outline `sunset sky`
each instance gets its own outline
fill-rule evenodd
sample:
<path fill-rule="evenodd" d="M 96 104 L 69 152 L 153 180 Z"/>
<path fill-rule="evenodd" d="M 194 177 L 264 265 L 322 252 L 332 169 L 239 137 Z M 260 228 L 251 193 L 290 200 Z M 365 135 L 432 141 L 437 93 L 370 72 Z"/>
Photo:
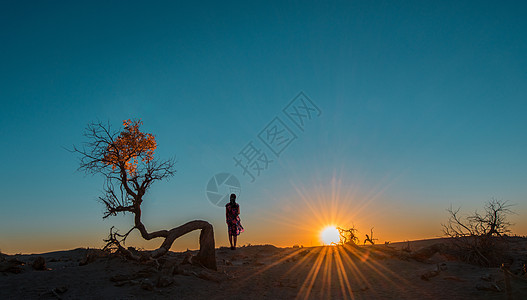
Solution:
<path fill-rule="evenodd" d="M 125 231 L 133 225 L 132 215 L 103 218 L 103 205 L 96 200 L 102 193 L 104 178 L 78 172 L 78 156 L 65 150 L 83 144 L 83 130 L 90 121 L 109 122 L 117 130 L 125 119 L 141 118 L 144 131 L 157 136 L 157 158 L 176 158 L 176 176 L 153 185 L 143 204 L 143 221 L 148 230 L 169 229 L 197 218 L 213 223 L 217 246 L 228 245 L 224 208 L 212 204 L 206 194 L 208 180 L 218 173 L 229 173 L 240 181 L 241 220 L 246 230 L 239 238 L 239 243 L 320 246 L 319 232 L 328 225 L 358 228 L 361 242 L 372 227 L 379 242 L 440 237 L 450 204 L 469 214 L 493 197 L 514 203 L 513 233 L 527 236 L 527 17 L 527 1 L 337 1 L 259 2 L 93 1 L 81 4 L 68 1 L 4 1 L 0 6 L 0 156 L 2 160 L 0 176 L 0 251 L 7 253 L 30 253 L 82 247 L 101 247 L 111 225 Z M 266 154 L 270 162 L 253 180 L 235 161 L 249 144 Z M 289 129 L 275 152 L 264 143 L 266 130 L 275 126 Z M 198 231 L 176 240 L 171 250 L 198 249 Z M 161 239 L 146 243 L 135 232 L 126 245 L 150 249 L 161 245 Z M 303 117 L 292 115 L 296 107 Z"/>

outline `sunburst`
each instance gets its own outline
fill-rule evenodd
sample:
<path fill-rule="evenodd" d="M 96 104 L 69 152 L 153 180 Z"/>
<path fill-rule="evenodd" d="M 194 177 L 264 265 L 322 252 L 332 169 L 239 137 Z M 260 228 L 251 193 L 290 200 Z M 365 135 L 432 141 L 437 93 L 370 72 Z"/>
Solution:
<path fill-rule="evenodd" d="M 339 232 L 336 227 L 331 225 L 326 227 L 321 231 L 320 236 L 321 239 L 324 245 L 337 245 L 340 241 L 340 236 Z"/>
<path fill-rule="evenodd" d="M 255 273 L 244 278 L 247 279 L 257 276 L 275 267 L 288 262 L 294 261 L 287 271 L 280 276 L 293 280 L 300 279 L 299 289 L 296 296 L 297 299 L 325 298 L 334 298 L 353 299 L 357 297 L 357 292 L 369 290 L 373 297 L 381 297 L 375 291 L 375 286 L 368 274 L 374 274 L 375 278 L 380 278 L 384 284 L 392 286 L 396 290 L 415 289 L 414 285 L 372 257 L 371 249 L 358 246 L 338 245 L 340 241 L 340 235 L 336 226 L 342 227 L 351 226 L 350 222 L 354 221 L 361 224 L 363 220 L 373 217 L 366 212 L 368 206 L 376 199 L 382 195 L 385 189 L 379 187 L 360 202 L 357 198 L 353 186 L 342 187 L 342 181 L 334 176 L 329 185 L 318 186 L 313 184 L 310 188 L 295 187 L 297 194 L 295 198 L 297 202 L 295 209 L 290 211 L 298 218 L 292 216 L 274 215 L 270 219 L 286 227 L 313 234 L 324 245 L 337 245 L 333 247 L 312 247 L 293 249 L 285 255 L 281 254 L 271 263 L 262 267 Z M 302 202 L 302 206 L 297 205 Z"/>

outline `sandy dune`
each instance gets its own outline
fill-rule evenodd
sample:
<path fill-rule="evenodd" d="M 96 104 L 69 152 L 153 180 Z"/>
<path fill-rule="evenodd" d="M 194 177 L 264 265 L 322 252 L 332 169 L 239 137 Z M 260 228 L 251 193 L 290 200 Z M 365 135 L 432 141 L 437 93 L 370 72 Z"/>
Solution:
<path fill-rule="evenodd" d="M 216 249 L 218 271 L 212 271 L 186 263 L 192 252 L 170 253 L 162 259 L 142 263 L 133 262 L 92 249 L 80 249 L 40 254 L 8 256 L 3 257 L 0 278 L 0 299 L 228 299 L 421 299 L 506 299 L 509 295 L 514 299 L 527 299 L 527 276 L 521 270 L 527 260 L 527 240 L 518 238 L 511 242 L 510 251 L 513 256 L 509 273 L 498 268 L 485 268 L 460 262 L 437 253 L 423 261 L 417 261 L 408 255 L 443 240 L 429 240 L 350 248 L 339 246 L 300 248 L 277 248 L 271 245 L 241 247 L 234 251 L 227 248 Z M 44 257 L 45 269 L 41 264 L 43 260 L 37 257 Z M 409 246 L 411 251 L 402 251 Z M 34 266 L 43 270 L 35 270 Z"/>

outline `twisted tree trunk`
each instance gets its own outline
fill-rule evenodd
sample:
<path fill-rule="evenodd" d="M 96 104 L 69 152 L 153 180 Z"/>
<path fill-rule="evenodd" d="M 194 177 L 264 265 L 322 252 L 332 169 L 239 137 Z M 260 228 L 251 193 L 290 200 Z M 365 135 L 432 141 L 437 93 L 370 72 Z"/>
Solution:
<path fill-rule="evenodd" d="M 159 248 L 151 252 L 151 256 L 155 258 L 159 257 L 167 253 L 176 239 L 192 231 L 200 229 L 200 249 L 197 256 L 193 258 L 193 261 L 199 263 L 205 267 L 210 269 L 217 270 L 215 255 L 215 246 L 213 226 L 206 221 L 200 220 L 193 220 L 170 230 L 160 230 L 149 233 L 141 221 L 141 208 L 137 204 L 134 211 L 135 215 L 135 226 L 140 232 L 142 237 L 147 240 L 164 236 L 165 240 Z"/>
<path fill-rule="evenodd" d="M 200 248 L 197 256 L 193 258 L 193 262 L 198 262 L 205 267 L 211 269 L 216 270 L 215 245 L 213 227 L 210 223 L 202 220 L 195 220 L 186 223 L 180 226 L 167 231 L 165 230 L 151 233 L 157 237 L 165 237 L 165 240 L 159 248 L 151 252 L 151 256 L 155 258 L 163 255 L 168 252 L 175 240 L 181 236 L 195 230 L 201 229 L 200 238 Z M 148 240 L 148 233 L 144 230 L 140 230 L 143 237 Z M 142 233 L 146 233 L 147 237 Z"/>

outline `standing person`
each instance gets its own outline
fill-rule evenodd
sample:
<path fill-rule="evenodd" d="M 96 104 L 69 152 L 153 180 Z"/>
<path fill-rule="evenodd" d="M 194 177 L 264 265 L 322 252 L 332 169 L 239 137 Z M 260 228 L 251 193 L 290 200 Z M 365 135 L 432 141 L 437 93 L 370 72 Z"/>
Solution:
<path fill-rule="evenodd" d="M 240 208 L 238 203 L 236 203 L 236 195 L 231 193 L 230 198 L 230 202 L 226 204 L 226 222 L 228 227 L 229 241 L 231 246 L 231 250 L 235 250 L 236 248 L 237 237 L 240 233 L 244 231 L 244 229 L 241 224 L 241 221 L 239 216 L 240 212 Z"/>

